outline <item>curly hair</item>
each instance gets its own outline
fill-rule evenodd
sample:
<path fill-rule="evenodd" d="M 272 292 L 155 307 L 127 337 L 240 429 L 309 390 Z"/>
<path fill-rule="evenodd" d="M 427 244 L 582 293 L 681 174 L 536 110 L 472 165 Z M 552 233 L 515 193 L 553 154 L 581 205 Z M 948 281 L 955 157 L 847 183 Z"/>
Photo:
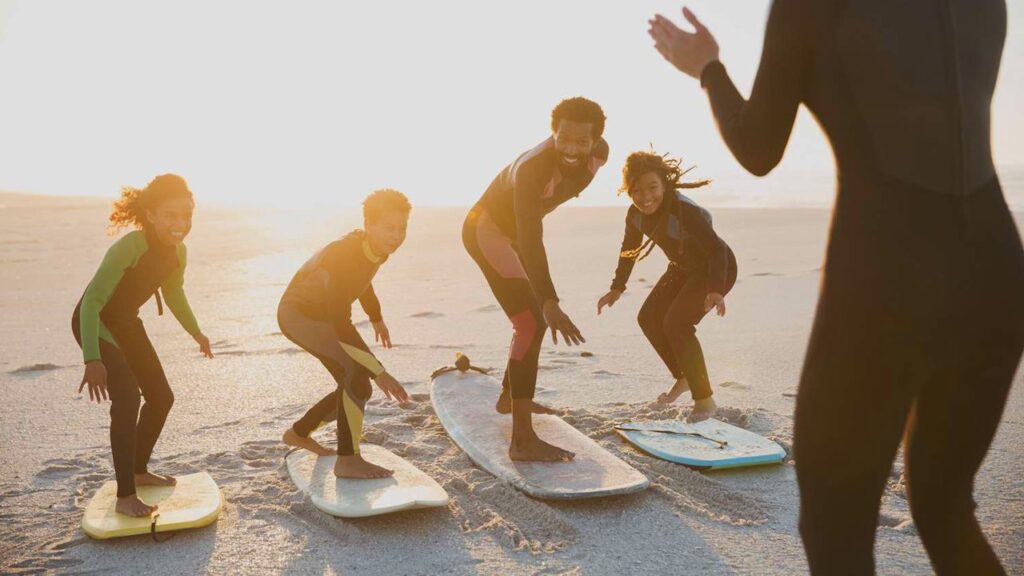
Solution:
<path fill-rule="evenodd" d="M 562 100 L 551 112 L 551 132 L 557 131 L 560 121 L 564 119 L 569 121 L 592 124 L 593 138 L 600 138 L 603 134 L 606 118 L 602 108 L 597 103 L 583 97 L 573 97 Z"/>
<path fill-rule="evenodd" d="M 364 220 L 369 223 L 377 221 L 385 212 L 392 211 L 399 211 L 409 215 L 412 209 L 412 205 L 404 194 L 394 189 L 386 188 L 376 190 L 367 196 L 363 202 L 363 210 Z"/>
<path fill-rule="evenodd" d="M 623 179 L 618 192 L 630 194 L 630 190 L 639 178 L 648 173 L 654 172 L 661 178 L 666 190 L 673 190 L 699 188 L 709 184 L 711 180 L 703 180 L 691 182 L 683 182 L 682 177 L 695 167 L 684 170 L 680 167 L 681 159 L 671 158 L 668 154 L 660 155 L 653 152 L 638 151 L 630 154 L 627 158 L 622 171 Z M 642 245 L 635 249 L 620 252 L 620 257 L 640 261 L 647 257 L 654 248 L 653 238 L 649 238 Z"/>
<path fill-rule="evenodd" d="M 156 177 L 142 189 L 126 186 L 122 187 L 120 198 L 114 202 L 112 211 L 109 217 L 109 232 L 114 233 L 122 228 L 132 226 L 141 230 L 147 225 L 146 212 L 155 209 L 168 200 L 184 198 L 194 202 L 193 195 L 184 179 L 180 176 L 173 174 L 164 174 Z"/>
<path fill-rule="evenodd" d="M 681 178 L 696 166 L 683 170 L 681 166 L 681 159 L 671 158 L 668 154 L 660 155 L 653 152 L 638 151 L 630 154 L 627 158 L 622 171 L 622 183 L 618 191 L 620 194 L 625 191 L 628 195 L 633 184 L 642 176 L 650 172 L 655 172 L 660 176 L 667 190 L 689 189 L 702 187 L 710 184 L 711 180 L 702 180 L 691 182 L 683 182 Z"/>

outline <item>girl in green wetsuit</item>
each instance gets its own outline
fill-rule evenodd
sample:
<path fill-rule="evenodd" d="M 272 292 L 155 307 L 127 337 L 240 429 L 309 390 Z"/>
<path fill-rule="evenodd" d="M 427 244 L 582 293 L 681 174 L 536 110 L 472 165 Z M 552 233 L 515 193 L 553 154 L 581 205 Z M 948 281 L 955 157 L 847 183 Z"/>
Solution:
<path fill-rule="evenodd" d="M 155 295 L 162 314 L 161 298 L 208 358 L 213 358 L 208 338 L 201 332 L 183 291 L 186 251 L 183 241 L 190 231 L 194 204 L 192 194 L 183 178 L 167 173 L 155 178 L 143 190 L 125 187 L 109 218 L 114 229 L 131 225 L 137 229 L 125 235 L 110 247 L 75 309 L 71 328 L 83 352 L 85 370 L 78 392 L 88 385 L 90 398 L 98 403 L 110 398 L 110 436 L 117 486 L 117 512 L 131 516 L 148 516 L 158 508 L 139 499 L 136 494 L 136 485 L 172 485 L 177 481 L 172 477 L 148 472 L 147 465 L 174 399 L 161 365 L 138 315 L 140 307 Z"/>

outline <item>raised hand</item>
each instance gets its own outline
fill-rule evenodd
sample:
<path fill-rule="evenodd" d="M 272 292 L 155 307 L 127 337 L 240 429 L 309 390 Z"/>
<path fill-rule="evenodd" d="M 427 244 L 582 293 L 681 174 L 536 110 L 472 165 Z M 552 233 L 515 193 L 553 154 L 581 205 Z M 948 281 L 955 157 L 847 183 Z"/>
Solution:
<path fill-rule="evenodd" d="M 687 7 L 682 10 L 684 18 L 696 29 L 692 33 L 680 29 L 668 19 L 659 14 L 649 21 L 649 34 L 655 42 L 655 47 L 661 55 L 678 69 L 690 76 L 699 79 L 706 65 L 719 59 L 719 47 L 711 33 Z"/>

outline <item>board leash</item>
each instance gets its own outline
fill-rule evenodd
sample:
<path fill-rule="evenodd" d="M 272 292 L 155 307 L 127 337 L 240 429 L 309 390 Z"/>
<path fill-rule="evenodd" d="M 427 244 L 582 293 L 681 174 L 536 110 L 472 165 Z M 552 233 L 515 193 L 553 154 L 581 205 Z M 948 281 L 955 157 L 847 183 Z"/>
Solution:
<path fill-rule="evenodd" d="M 157 535 L 156 526 L 157 528 L 157 522 L 161 514 L 158 513 L 152 517 L 150 534 L 154 542 L 158 543 L 162 543 L 167 541 L 174 537 L 178 533 L 175 531 L 170 531 L 166 537 L 160 538 Z"/>
<path fill-rule="evenodd" d="M 692 436 L 701 439 L 714 443 L 720 449 L 725 449 L 728 445 L 728 441 L 719 440 L 702 434 L 698 432 L 689 432 L 677 430 L 667 429 L 644 428 L 628 427 L 625 425 L 616 425 L 614 429 L 628 431 L 650 432 L 672 434 Z"/>

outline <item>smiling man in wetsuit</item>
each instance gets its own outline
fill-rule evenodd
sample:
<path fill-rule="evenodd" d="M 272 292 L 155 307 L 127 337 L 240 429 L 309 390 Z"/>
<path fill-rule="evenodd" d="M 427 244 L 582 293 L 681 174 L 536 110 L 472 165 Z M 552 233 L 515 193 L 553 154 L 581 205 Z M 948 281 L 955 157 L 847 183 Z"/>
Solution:
<path fill-rule="evenodd" d="M 574 345 L 584 342 L 583 336 L 561 307 L 550 275 L 543 237 L 543 217 L 565 202 L 576 197 L 589 185 L 598 169 L 608 159 L 608 145 L 602 137 L 606 118 L 599 104 L 581 97 L 561 101 L 551 113 L 551 136 L 522 154 L 499 173 L 467 216 L 463 229 L 463 241 L 468 252 L 481 269 L 493 293 L 512 324 L 513 336 L 501 394 L 496 403 L 496 411 L 513 415 L 513 433 L 509 453 L 512 460 L 561 461 L 573 458 L 573 453 L 545 442 L 536 435 L 532 425 L 532 412 L 553 413 L 550 409 L 536 404 L 533 400 L 536 385 L 540 348 L 546 329 L 550 327 L 553 341 L 557 344 L 559 332 L 565 344 Z"/>
<path fill-rule="evenodd" d="M 1024 252 L 995 170 L 991 152 L 991 105 L 1008 24 L 1004 0 L 774 0 L 769 16 L 760 65 L 749 99 L 742 98 L 718 57 L 718 45 L 710 32 L 688 9 L 683 12 L 696 31 L 685 32 L 660 15 L 651 21 L 650 32 L 660 53 L 682 72 L 701 80 L 725 143 L 742 165 L 755 174 L 767 174 L 782 158 L 799 104 L 805 104 L 818 120 L 834 150 L 839 180 L 820 298 L 800 382 L 794 425 L 794 448 L 801 499 L 800 530 L 813 574 L 873 574 L 873 543 L 880 503 L 899 443 L 906 433 L 904 456 L 908 496 L 914 523 L 937 574 L 1004 574 L 974 515 L 973 481 L 996 432 L 1024 346 Z"/>

